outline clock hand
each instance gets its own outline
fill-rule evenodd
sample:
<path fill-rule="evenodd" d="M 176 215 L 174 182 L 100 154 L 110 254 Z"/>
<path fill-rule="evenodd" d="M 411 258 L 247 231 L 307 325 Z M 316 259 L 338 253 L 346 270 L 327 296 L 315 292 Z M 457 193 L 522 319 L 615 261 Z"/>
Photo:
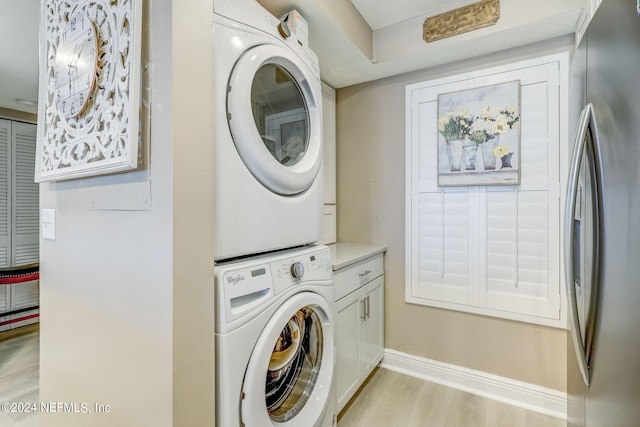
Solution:
<path fill-rule="evenodd" d="M 71 69 L 73 67 L 72 62 L 72 60 L 71 60 L 68 65 L 67 73 L 68 75 L 69 93 L 70 95 L 72 88 Z"/>
<path fill-rule="evenodd" d="M 73 96 L 77 78 L 78 78 L 78 64 L 79 60 L 82 50 L 82 46 L 75 45 L 73 49 L 70 59 L 69 70 L 69 96 Z M 71 105 L 72 111 L 73 115 L 73 101 Z M 71 75 L 74 73 L 75 77 Z"/>

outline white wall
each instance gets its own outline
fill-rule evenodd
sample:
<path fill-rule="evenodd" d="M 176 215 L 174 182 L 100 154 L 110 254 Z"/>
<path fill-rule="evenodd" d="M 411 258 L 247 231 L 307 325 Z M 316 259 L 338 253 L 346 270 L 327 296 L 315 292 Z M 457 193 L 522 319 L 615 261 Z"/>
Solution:
<path fill-rule="evenodd" d="M 573 38 L 565 37 L 483 57 L 337 90 L 337 126 L 338 240 L 368 242 L 388 245 L 385 260 L 385 344 L 386 348 L 566 392 L 566 334 L 565 330 L 405 303 L 405 223 L 404 207 L 405 85 L 573 49 Z"/>
<path fill-rule="evenodd" d="M 56 413 L 40 415 L 40 426 L 137 426 L 214 425 L 213 262 L 212 182 L 211 177 L 212 147 L 212 26 L 210 2 L 198 0 L 145 3 L 150 52 L 151 136 L 148 169 L 139 172 L 40 185 L 40 208 L 56 209 L 56 240 L 41 240 L 41 321 L 40 402 L 86 403 L 91 411 L 95 404 L 110 405 L 110 412 L 98 414 Z M 140 209 L 140 198 L 148 198 L 146 208 Z"/>

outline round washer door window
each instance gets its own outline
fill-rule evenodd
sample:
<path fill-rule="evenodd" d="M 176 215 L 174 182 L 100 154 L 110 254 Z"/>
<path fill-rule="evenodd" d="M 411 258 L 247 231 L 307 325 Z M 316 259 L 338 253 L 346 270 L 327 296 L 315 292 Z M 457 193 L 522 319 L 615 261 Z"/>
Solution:
<path fill-rule="evenodd" d="M 242 417 L 245 425 L 280 425 L 284 426 L 313 425 L 326 415 L 327 408 L 331 406 L 328 400 L 333 378 L 333 335 L 331 327 L 330 309 L 327 302 L 315 293 L 305 292 L 293 296 L 282 305 L 271 319 L 257 343 L 247 368 L 243 386 Z"/>
<path fill-rule="evenodd" d="M 292 52 L 274 45 L 260 45 L 247 50 L 235 65 L 230 79 L 227 97 L 228 119 L 231 134 L 237 150 L 245 165 L 256 179 L 268 189 L 280 195 L 294 195 L 302 192 L 311 186 L 319 171 L 321 162 L 321 118 L 318 94 L 314 93 L 319 84 L 311 73 Z"/>

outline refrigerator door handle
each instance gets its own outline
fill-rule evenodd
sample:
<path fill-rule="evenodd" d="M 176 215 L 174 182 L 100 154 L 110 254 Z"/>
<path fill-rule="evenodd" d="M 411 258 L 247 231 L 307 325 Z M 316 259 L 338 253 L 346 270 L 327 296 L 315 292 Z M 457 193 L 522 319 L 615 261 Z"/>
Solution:
<path fill-rule="evenodd" d="M 583 110 L 580 116 L 574 150 L 570 166 L 565 210 L 564 237 L 564 248 L 566 281 L 572 341 L 578 362 L 579 369 L 586 385 L 590 386 L 590 371 L 587 356 L 587 350 L 582 336 L 577 304 L 576 285 L 576 280 L 574 268 L 574 254 L 575 232 L 574 223 L 581 165 L 588 137 L 587 133 L 590 127 L 594 154 L 598 152 L 598 144 L 592 104 L 588 104 Z M 600 216 L 598 212 L 599 207 L 599 185 L 597 182 L 594 187 L 596 201 L 595 224 L 595 245 L 594 262 L 596 266 L 595 271 L 598 272 L 599 258 L 599 248 Z M 593 317 L 594 307 L 588 307 L 586 312 L 589 317 Z M 593 323 L 589 318 L 585 325 L 593 327 Z M 589 298 L 589 306 L 593 303 L 594 298 Z M 592 330 L 585 333 L 588 338 L 591 334 Z M 592 280 L 597 281 L 597 273 Z M 600 178 L 597 172 L 595 179 Z M 590 343 L 591 339 L 585 340 Z M 593 167 L 598 167 L 598 163 Z"/>

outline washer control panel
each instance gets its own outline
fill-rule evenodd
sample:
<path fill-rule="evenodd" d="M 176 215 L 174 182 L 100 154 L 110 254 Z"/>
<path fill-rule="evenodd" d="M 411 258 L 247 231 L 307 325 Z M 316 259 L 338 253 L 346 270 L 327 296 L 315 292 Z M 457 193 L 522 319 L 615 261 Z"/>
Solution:
<path fill-rule="evenodd" d="M 218 276 L 216 290 L 217 298 L 225 304 L 226 321 L 230 321 L 239 317 L 291 287 L 306 283 L 317 285 L 331 286 L 333 276 L 331 258 L 329 248 L 325 246 L 286 251 L 278 255 L 272 254 L 251 260 L 244 260 L 221 268 L 222 274 Z"/>
<path fill-rule="evenodd" d="M 324 246 L 313 251 L 277 260 L 270 263 L 275 293 L 278 294 L 292 286 L 308 282 L 319 282 L 330 281 L 332 278 L 332 266 L 329 249 Z"/>

